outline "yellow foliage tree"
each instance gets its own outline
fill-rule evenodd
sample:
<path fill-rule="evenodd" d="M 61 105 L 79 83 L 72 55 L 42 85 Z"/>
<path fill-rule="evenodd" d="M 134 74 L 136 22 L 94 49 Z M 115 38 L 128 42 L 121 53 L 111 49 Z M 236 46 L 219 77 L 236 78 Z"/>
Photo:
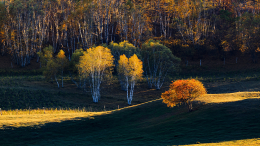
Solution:
<path fill-rule="evenodd" d="M 63 50 L 59 50 L 61 51 L 57 54 L 56 59 L 58 61 L 56 61 L 58 64 L 58 66 L 61 72 L 62 86 L 63 88 L 63 74 L 65 69 L 68 65 L 68 60 L 65 55 L 65 52 Z"/>
<path fill-rule="evenodd" d="M 177 105 L 182 103 L 186 103 L 188 106 L 189 111 L 192 111 L 192 101 L 198 97 L 203 95 L 207 93 L 206 89 L 200 81 L 193 79 L 189 79 L 191 80 L 178 80 L 174 82 L 170 85 L 170 89 L 162 94 L 161 96 L 163 100 L 163 103 L 167 104 L 168 107 L 173 107 Z"/>
<path fill-rule="evenodd" d="M 100 98 L 100 86 L 103 78 L 105 74 L 109 74 L 113 72 L 112 71 L 114 65 L 113 63 L 114 59 L 111 53 L 110 49 L 106 48 L 102 46 L 98 46 L 98 47 L 89 48 L 86 52 L 83 53 L 84 55 L 80 57 L 79 63 L 78 66 L 79 73 L 82 78 L 87 78 L 89 77 L 91 84 L 90 84 L 93 101 L 94 102 L 98 102 L 98 101 Z"/>
<path fill-rule="evenodd" d="M 136 54 L 135 54 L 128 59 L 124 54 L 122 55 L 121 55 L 119 60 L 118 63 L 118 69 L 119 75 L 124 76 L 125 80 L 126 81 L 124 81 L 127 92 L 127 100 L 129 105 L 131 105 L 132 97 L 133 99 L 133 94 L 134 90 L 135 82 L 142 77 L 143 69 L 143 65 L 141 60 L 139 59 L 138 58 Z M 130 94 L 128 91 L 129 85 L 130 83 Z"/>
<path fill-rule="evenodd" d="M 125 41 L 118 43 L 119 44 L 113 42 L 112 41 L 108 47 L 109 48 L 112 50 L 112 55 L 113 55 L 115 59 L 114 61 L 116 69 L 118 65 L 118 61 L 120 57 L 120 55 L 124 55 L 123 54 L 128 58 L 131 58 L 129 57 L 135 54 L 139 57 L 141 57 L 141 55 L 139 49 L 132 44 L 127 41 Z M 121 78 L 125 78 L 119 74 L 118 78 L 120 82 L 121 86 L 121 89 L 125 91 L 126 91 L 126 87 L 124 81 L 125 80 Z"/>

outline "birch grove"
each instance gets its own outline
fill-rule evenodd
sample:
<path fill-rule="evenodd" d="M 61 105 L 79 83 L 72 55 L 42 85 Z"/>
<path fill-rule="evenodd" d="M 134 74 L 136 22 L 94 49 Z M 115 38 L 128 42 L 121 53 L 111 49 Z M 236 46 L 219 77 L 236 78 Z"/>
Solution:
<path fill-rule="evenodd" d="M 253 20 L 257 20 L 260 13 L 260 1 L 254 1 L 220 0 L 209 1 L 211 0 L 186 0 L 180 1 L 158 0 L 153 1 L 149 0 L 81 0 L 76 1 L 72 0 L 47 0 L 43 1 L 35 0 L 26 1 L 18 0 L 7 0 L 0 3 L 0 51 L 3 56 L 7 54 L 11 57 L 12 62 L 23 67 L 29 65 L 32 59 L 36 59 L 39 63 L 39 56 L 36 54 L 45 47 L 52 45 L 54 49 L 54 53 L 58 53 L 60 49 L 66 52 L 66 56 L 70 61 L 72 55 L 75 50 L 80 49 L 86 50 L 91 47 L 103 44 L 109 45 L 112 41 L 117 43 L 125 40 L 134 45 L 135 47 L 140 48 L 144 42 L 150 39 L 160 40 L 165 45 L 171 49 L 174 53 L 184 57 L 191 56 L 196 56 L 203 57 L 203 53 L 207 51 L 216 50 L 223 56 L 220 52 L 225 52 L 235 50 L 243 51 L 252 54 L 252 58 L 256 55 L 252 52 L 257 51 L 257 46 L 249 45 L 247 37 L 248 28 L 243 25 L 246 18 Z M 252 28 L 255 36 L 259 35 L 258 26 Z M 257 43 L 257 36 L 252 38 Z"/>

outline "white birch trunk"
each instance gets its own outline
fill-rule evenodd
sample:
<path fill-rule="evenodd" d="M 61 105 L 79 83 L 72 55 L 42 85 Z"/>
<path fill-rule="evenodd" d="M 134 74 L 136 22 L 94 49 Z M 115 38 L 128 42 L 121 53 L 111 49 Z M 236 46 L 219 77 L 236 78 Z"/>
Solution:
<path fill-rule="evenodd" d="M 55 74 L 55 79 L 58 87 L 59 89 L 59 84 L 56 76 Z"/>

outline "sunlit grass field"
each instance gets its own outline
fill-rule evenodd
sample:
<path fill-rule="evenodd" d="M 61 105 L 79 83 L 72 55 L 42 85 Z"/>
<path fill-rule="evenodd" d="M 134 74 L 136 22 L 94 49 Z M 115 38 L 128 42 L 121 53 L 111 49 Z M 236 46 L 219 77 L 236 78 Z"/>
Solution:
<path fill-rule="evenodd" d="M 184 146 L 259 146 L 260 144 L 260 138 L 254 138 L 252 139 L 236 140 L 223 142 L 213 143 L 195 144 L 187 145 Z"/>
<path fill-rule="evenodd" d="M 219 67 L 213 62 L 202 60 L 202 66 L 199 66 L 199 62 L 193 62 L 189 61 L 189 65 L 182 64 L 182 72 L 176 74 L 175 72 L 169 73 L 170 78 L 166 80 L 161 90 L 147 89 L 147 84 L 145 79 L 136 84 L 132 106 L 128 106 L 126 100 L 126 93 L 120 90 L 120 86 L 116 78 L 101 85 L 101 100 L 97 104 L 92 102 L 91 96 L 89 91 L 85 92 L 74 85 L 68 75 L 64 77 L 64 88 L 58 89 L 55 82 L 46 81 L 42 75 L 42 71 L 28 69 L 31 65 L 24 68 L 8 70 L 0 70 L 0 146 L 68 146 L 109 145 L 113 146 L 118 145 L 156 145 L 171 146 L 175 145 L 200 146 L 256 146 L 260 145 L 260 95 L 260 75 L 259 64 L 248 64 L 239 58 L 239 63 L 228 64 L 228 57 L 225 67 L 221 59 Z M 198 98 L 194 103 L 194 111 L 188 113 L 188 109 L 184 104 L 173 108 L 169 108 L 159 99 L 161 93 L 168 89 L 169 84 L 176 79 L 187 79 L 194 78 L 202 81 L 208 91 L 208 95 Z M 244 62 L 244 67 L 239 64 Z"/>
<path fill-rule="evenodd" d="M 209 93 L 209 94 L 199 98 L 194 102 L 194 112 L 188 112 L 188 108 L 183 104 L 173 108 L 169 108 L 164 104 L 160 98 L 160 94 L 166 90 L 170 82 L 166 82 L 161 90 L 147 89 L 146 82 L 139 82 L 136 86 L 132 107 L 127 105 L 126 97 L 126 93 L 120 90 L 120 85 L 115 81 L 103 86 L 101 91 L 102 95 L 99 103 L 93 103 L 89 92 L 85 92 L 75 87 L 68 77 L 64 77 L 65 87 L 58 89 L 55 83 L 46 82 L 42 75 L 28 76 L 6 76 L 0 77 L 0 146 L 35 145 L 49 146 L 54 145 L 59 145 L 63 146 L 72 145 L 179 145 L 210 145 L 208 146 L 229 145 L 233 146 L 242 145 L 259 145 L 260 131 L 260 91 L 259 74 L 254 73 L 250 74 L 239 75 L 207 76 L 186 76 L 173 77 L 172 80 L 179 78 L 195 78 L 203 82 Z"/>
<path fill-rule="evenodd" d="M 161 99 L 155 100 L 137 105 L 110 111 L 98 112 L 88 112 L 78 111 L 77 109 L 65 111 L 53 110 L 46 110 L 44 115 L 42 110 L 34 110 L 29 116 L 28 111 L 21 111 L 17 116 L 15 110 L 5 112 L 10 114 L 5 114 L 0 117 L 1 121 L 5 121 L 0 132 L 0 145 L 192 145 L 190 144 L 208 146 L 228 145 L 232 146 L 243 145 L 250 145 L 255 146 L 259 145 L 260 141 L 259 137 L 260 133 L 260 94 L 257 92 L 237 92 L 239 93 L 221 94 L 209 94 L 198 99 L 195 103 L 193 112 L 189 112 L 185 105 L 181 105 L 170 109 L 163 104 Z"/>
<path fill-rule="evenodd" d="M 0 117 L 0 129 L 4 129 L 14 127 L 18 128 L 20 127 L 41 126 L 47 123 L 56 122 L 60 122 L 68 120 L 78 120 L 81 118 L 90 118 L 90 120 L 94 116 L 110 113 L 109 111 L 107 112 L 87 112 L 72 110 L 34 110 L 30 111 L 30 115 L 28 110 L 23 110 L 25 111 L 3 111 L 3 115 L 1 116 Z"/>

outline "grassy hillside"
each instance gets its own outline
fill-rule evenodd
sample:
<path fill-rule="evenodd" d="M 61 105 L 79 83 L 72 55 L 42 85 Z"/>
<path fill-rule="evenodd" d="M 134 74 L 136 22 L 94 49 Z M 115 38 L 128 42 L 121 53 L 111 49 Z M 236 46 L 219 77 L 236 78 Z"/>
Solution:
<path fill-rule="evenodd" d="M 3 114 L 0 118 L 0 146 L 11 145 L 78 145 L 180 145 L 202 143 L 200 144 L 216 143 L 211 145 L 244 145 L 249 143 L 251 145 L 258 145 L 260 132 L 260 100 L 257 98 L 260 97 L 260 74 L 258 70 L 246 71 L 239 73 L 231 72 L 227 73 L 223 72 L 215 75 L 207 74 L 199 76 L 187 75 L 172 76 L 172 80 L 180 78 L 196 78 L 202 81 L 210 94 L 199 99 L 194 107 L 195 111 L 189 113 L 187 108 L 184 104 L 178 107 L 169 108 L 160 100 L 138 105 L 139 104 L 159 98 L 162 92 L 168 89 L 170 80 L 166 81 L 161 90 L 148 89 L 145 81 L 137 83 L 132 104 L 136 106 L 128 107 L 126 99 L 126 93 L 120 90 L 120 84 L 115 80 L 103 84 L 101 91 L 101 100 L 97 104 L 92 102 L 90 92 L 85 92 L 75 86 L 68 77 L 65 77 L 65 87 L 58 89 L 55 83 L 46 82 L 43 77 L 36 72 L 28 73 L 25 70 L 25 75 L 19 75 L 19 72 L 10 75 L 4 71 L 0 77 L 0 104 Z M 50 115 L 46 109 L 46 114 L 42 114 L 42 110 L 35 115 L 32 113 L 28 116 L 28 108 L 35 109 L 46 107 L 51 111 Z M 104 111 L 104 104 L 107 110 L 115 110 L 98 116 L 97 113 L 77 112 L 78 106 L 80 110 L 85 109 L 88 111 Z M 52 113 L 55 108 L 70 109 L 76 110 L 66 113 Z M 117 111 L 118 105 L 121 109 Z M 21 109 L 25 111 L 20 114 Z M 17 116 L 16 108 L 19 111 Z M 2 110 L 11 110 L 7 112 Z M 201 68 L 205 70 L 209 68 Z"/>
<path fill-rule="evenodd" d="M 91 95 L 90 88 L 87 88 L 88 91 L 86 92 L 81 89 L 77 88 L 75 84 L 71 81 L 69 77 L 64 77 L 64 88 L 58 88 L 56 83 L 54 81 L 53 83 L 45 81 L 44 77 L 40 75 L 34 76 L 30 76 L 23 75 L 19 76 L 0 76 L 0 109 L 5 110 L 27 109 L 30 107 L 31 109 L 46 108 L 52 108 L 56 109 L 65 108 L 80 109 L 87 108 L 92 108 L 92 111 L 103 111 L 105 105 L 105 110 L 111 110 L 115 109 L 128 106 L 126 96 L 126 92 L 121 90 L 119 82 L 115 79 L 108 83 L 104 82 L 101 87 L 101 98 L 97 105 L 95 102 L 94 104 Z M 146 82 L 138 82 L 135 87 L 135 91 L 132 103 L 133 105 L 159 98 L 161 93 L 165 91 L 168 88 L 166 84 L 162 89 L 163 90 L 148 89 Z"/>
<path fill-rule="evenodd" d="M 199 103 L 195 104 L 195 111 L 191 112 L 187 112 L 187 108 L 184 104 L 178 107 L 169 108 L 159 100 L 138 106 L 117 111 L 105 115 L 97 116 L 93 118 L 79 118 L 75 120 L 64 121 L 60 123 L 48 123 L 40 127 L 36 126 L 15 128 L 13 127 L 7 127 L 3 130 L 0 130 L 0 145 L 175 145 L 194 144 L 198 142 L 203 143 L 207 143 L 249 139 L 254 142 L 253 138 L 258 138 L 260 133 L 260 99 L 258 99 L 259 94 L 251 94 L 247 93 L 234 96 L 240 100 L 225 102 L 213 102 L 206 104 Z M 252 95 L 258 98 L 248 98 Z M 223 94 L 219 99 L 226 97 Z"/>

